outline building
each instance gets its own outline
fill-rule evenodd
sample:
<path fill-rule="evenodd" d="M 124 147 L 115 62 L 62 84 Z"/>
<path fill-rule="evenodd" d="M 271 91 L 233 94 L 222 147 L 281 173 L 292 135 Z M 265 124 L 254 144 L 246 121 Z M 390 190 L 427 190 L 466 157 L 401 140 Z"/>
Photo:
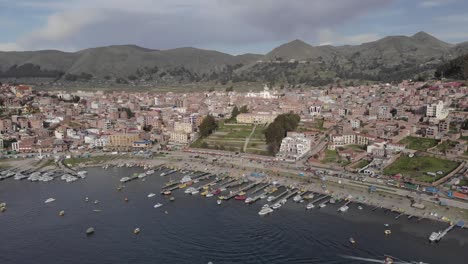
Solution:
<path fill-rule="evenodd" d="M 169 133 L 170 137 L 169 141 L 174 144 L 189 144 L 190 142 L 191 136 L 190 138 L 190 133 L 188 133 L 177 131 L 173 131 Z"/>
<path fill-rule="evenodd" d="M 288 136 L 283 139 L 279 151 L 276 155 L 277 159 L 284 160 L 289 160 L 294 161 L 299 159 L 305 155 L 310 151 L 311 147 L 311 139 L 307 138 L 304 134 L 297 133 L 289 134 L 288 132 Z"/>
<path fill-rule="evenodd" d="M 368 145 L 369 143 L 370 142 L 374 140 L 374 138 L 366 135 L 356 134 L 346 134 L 342 135 L 331 135 L 330 137 L 330 141 L 328 145 L 328 149 L 330 150 L 334 150 L 338 147 L 342 147 L 343 146 L 352 144 L 361 145 Z"/>
<path fill-rule="evenodd" d="M 191 123 L 183 122 L 175 122 L 174 125 L 174 131 L 180 132 L 189 133 L 193 132 L 193 125 Z"/>
<path fill-rule="evenodd" d="M 139 140 L 139 135 L 135 133 L 123 133 L 121 134 L 113 134 L 108 136 L 109 142 L 109 147 L 111 148 L 124 149 L 128 149 L 133 147 L 134 142 Z"/>
<path fill-rule="evenodd" d="M 353 119 L 349 122 L 351 122 L 351 127 L 354 129 L 360 128 L 361 121 L 358 119 Z"/>
<path fill-rule="evenodd" d="M 272 123 L 278 115 L 266 113 L 257 114 L 247 113 L 243 113 L 241 114 L 240 114 L 236 117 L 237 123 L 252 124 L 265 124 Z"/>
<path fill-rule="evenodd" d="M 446 109 L 444 104 L 443 101 L 437 101 L 439 102 L 435 104 L 431 104 L 427 105 L 426 110 L 426 116 L 429 117 L 436 118 L 434 119 L 440 120 L 444 119 L 448 116 L 449 112 L 448 109 Z"/>

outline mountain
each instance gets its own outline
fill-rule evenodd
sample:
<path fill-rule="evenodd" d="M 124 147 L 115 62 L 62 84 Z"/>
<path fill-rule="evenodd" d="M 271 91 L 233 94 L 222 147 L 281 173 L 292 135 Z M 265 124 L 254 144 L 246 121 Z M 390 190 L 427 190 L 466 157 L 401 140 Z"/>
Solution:
<path fill-rule="evenodd" d="M 467 54 L 460 56 L 438 67 L 435 73 L 435 77 L 439 78 L 441 77 L 462 80 L 468 80 L 468 54 Z"/>
<path fill-rule="evenodd" d="M 17 52 L 0 52 L 0 80 L 39 82 L 67 84 L 75 81 L 106 83 L 132 83 L 136 85 L 153 85 L 201 82 L 217 82 L 223 84 L 231 82 L 267 82 L 271 84 L 296 85 L 296 84 L 321 85 L 340 80 L 358 80 L 389 81 L 415 77 L 421 74 L 428 75 L 434 71 L 436 67 L 468 52 L 468 41 L 455 45 L 441 41 L 425 32 L 419 32 L 411 36 L 389 36 L 378 40 L 357 45 L 333 46 L 313 46 L 301 40 L 295 40 L 275 48 L 265 55 L 247 54 L 235 56 L 221 52 L 188 47 L 165 50 L 150 49 L 132 45 L 119 45 L 86 49 L 76 52 L 65 52 L 52 50 Z"/>

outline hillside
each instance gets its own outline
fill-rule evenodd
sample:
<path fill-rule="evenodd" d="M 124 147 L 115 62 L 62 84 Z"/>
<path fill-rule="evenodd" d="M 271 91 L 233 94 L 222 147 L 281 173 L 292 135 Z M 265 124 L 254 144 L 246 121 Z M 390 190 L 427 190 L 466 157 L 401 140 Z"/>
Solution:
<path fill-rule="evenodd" d="M 306 84 L 311 85 L 321 85 L 341 80 L 356 80 L 389 81 L 405 79 L 432 72 L 439 66 L 462 54 L 468 53 L 468 42 L 455 45 L 444 42 L 424 32 L 419 32 L 412 36 L 391 36 L 359 45 L 333 46 L 313 46 L 301 40 L 295 40 L 275 48 L 265 55 L 249 54 L 235 56 L 221 52 L 188 47 L 166 50 L 149 49 L 132 45 L 124 45 L 92 48 L 72 53 L 57 51 L 0 52 L 0 80 L 15 81 L 22 81 L 65 84 L 69 82 L 114 83 L 141 85 L 152 85 L 214 82 L 225 84 L 232 82 L 257 82 L 288 85 Z"/>
<path fill-rule="evenodd" d="M 468 80 L 468 54 L 467 54 L 460 56 L 438 67 L 436 72 L 435 73 L 435 77 L 439 78 L 441 77 L 460 80 Z"/>

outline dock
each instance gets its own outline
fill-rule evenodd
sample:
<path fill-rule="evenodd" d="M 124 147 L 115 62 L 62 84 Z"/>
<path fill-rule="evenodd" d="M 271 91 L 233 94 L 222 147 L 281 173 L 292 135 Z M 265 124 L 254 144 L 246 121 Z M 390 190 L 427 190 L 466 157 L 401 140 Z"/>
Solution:
<path fill-rule="evenodd" d="M 254 194 L 255 194 L 263 190 L 269 186 L 271 184 L 266 183 L 268 184 L 264 184 L 264 185 L 257 188 L 251 193 Z M 260 182 L 259 184 L 261 184 Z"/>
<path fill-rule="evenodd" d="M 258 185 L 258 183 L 252 183 L 242 188 L 226 197 L 226 200 L 229 200 L 238 195 L 239 193 L 244 192 Z"/>
<path fill-rule="evenodd" d="M 345 212 L 349 207 L 347 206 L 353 202 L 349 200 L 345 203 L 345 204 L 338 208 L 337 211 Z"/>
<path fill-rule="evenodd" d="M 316 203 L 325 199 L 329 197 L 328 195 L 325 195 L 321 196 L 312 201 L 311 203 L 315 205 L 315 203 Z"/>
<path fill-rule="evenodd" d="M 395 217 L 395 220 L 397 220 L 403 215 L 405 214 L 403 213 L 401 213 Z"/>

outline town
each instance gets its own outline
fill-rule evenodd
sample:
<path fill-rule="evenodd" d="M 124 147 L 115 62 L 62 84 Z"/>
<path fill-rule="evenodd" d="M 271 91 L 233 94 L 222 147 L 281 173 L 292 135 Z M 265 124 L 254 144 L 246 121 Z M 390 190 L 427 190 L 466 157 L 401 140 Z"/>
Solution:
<path fill-rule="evenodd" d="M 33 157 L 37 159 L 83 157 L 92 153 L 108 153 L 131 152 L 143 155 L 159 152 L 183 151 L 192 153 L 231 154 L 293 166 L 308 171 L 324 168 L 353 173 L 361 180 L 370 177 L 388 185 L 455 199 L 468 200 L 468 175 L 466 166 L 468 131 L 468 104 L 466 84 L 459 82 L 422 82 L 404 81 L 397 84 L 376 84 L 351 87 L 331 86 L 309 89 L 285 89 L 265 87 L 257 91 L 239 92 L 233 90 L 184 93 L 76 91 L 40 91 L 26 85 L 2 84 L 0 97 L 2 114 L 0 125 L 2 157 L 6 160 Z M 298 123 L 286 129 L 279 139 L 267 138 L 269 127 L 273 125 L 278 117 L 293 114 L 301 118 Z"/>

